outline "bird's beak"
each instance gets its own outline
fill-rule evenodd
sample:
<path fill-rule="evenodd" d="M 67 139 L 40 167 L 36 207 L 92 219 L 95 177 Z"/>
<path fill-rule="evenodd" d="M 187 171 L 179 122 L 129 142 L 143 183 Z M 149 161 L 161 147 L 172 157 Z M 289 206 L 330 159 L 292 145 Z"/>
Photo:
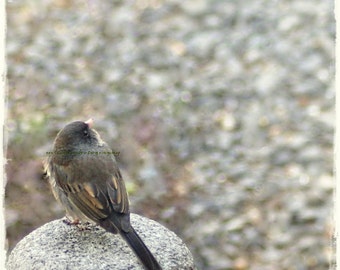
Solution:
<path fill-rule="evenodd" d="M 94 122 L 92 118 L 88 119 L 86 122 L 85 120 L 85 124 L 86 124 L 90 127 L 88 128 L 92 128 Z"/>

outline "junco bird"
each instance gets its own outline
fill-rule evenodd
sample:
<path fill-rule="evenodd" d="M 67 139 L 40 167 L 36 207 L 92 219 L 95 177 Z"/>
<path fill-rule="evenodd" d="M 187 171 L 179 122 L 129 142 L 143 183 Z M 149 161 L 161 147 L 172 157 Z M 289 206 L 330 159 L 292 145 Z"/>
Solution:
<path fill-rule="evenodd" d="M 90 221 L 94 222 L 102 227 L 107 231 L 115 234 L 119 233 L 131 247 L 146 269 L 155 270 L 162 268 L 131 225 L 128 196 L 123 179 L 111 150 L 107 144 L 102 140 L 97 132 L 92 127 L 93 123 L 92 118 L 85 122 L 79 121 L 73 122 L 67 125 L 58 133 L 54 142 L 54 148 L 52 153 L 45 162 L 45 169 L 55 197 L 63 205 L 72 224 L 76 224 L 80 221 Z"/>

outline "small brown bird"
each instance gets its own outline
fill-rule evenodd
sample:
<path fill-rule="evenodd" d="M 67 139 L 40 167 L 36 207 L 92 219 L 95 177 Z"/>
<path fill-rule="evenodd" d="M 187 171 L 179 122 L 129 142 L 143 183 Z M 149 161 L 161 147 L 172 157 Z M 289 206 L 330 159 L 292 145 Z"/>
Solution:
<path fill-rule="evenodd" d="M 122 176 L 118 167 L 111 149 L 100 137 L 97 131 L 92 128 L 93 122 L 91 118 L 87 122 L 77 121 L 73 122 L 67 125 L 58 133 L 54 142 L 54 147 L 53 152 L 47 159 L 45 163 L 45 169 L 55 197 L 65 208 L 71 224 L 76 224 L 80 221 L 90 221 L 94 222 L 102 227 L 107 231 L 115 234 L 119 233 L 131 247 L 146 269 L 155 270 L 162 269 L 157 261 L 133 228 L 130 223 L 130 216 L 128 196 Z"/>

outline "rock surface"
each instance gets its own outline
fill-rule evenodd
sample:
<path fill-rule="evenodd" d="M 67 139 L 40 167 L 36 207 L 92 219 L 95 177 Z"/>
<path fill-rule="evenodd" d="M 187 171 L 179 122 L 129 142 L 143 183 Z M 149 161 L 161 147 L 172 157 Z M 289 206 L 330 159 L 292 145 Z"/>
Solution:
<path fill-rule="evenodd" d="M 130 248 L 119 235 L 114 235 L 105 231 L 100 227 L 92 225 L 85 227 L 81 230 L 76 226 L 66 225 L 61 218 L 46 224 L 31 233 L 20 241 L 11 253 L 9 257 L 6 269 L 11 270 L 40 269 L 38 270 L 69 269 L 75 270 L 110 269 L 122 270 L 131 269 L 144 269 Z M 182 241 L 175 234 L 156 222 L 140 216 L 132 214 L 131 221 L 134 227 L 140 236 L 159 262 L 164 270 L 171 269 L 194 269 L 193 257 L 188 249 Z"/>

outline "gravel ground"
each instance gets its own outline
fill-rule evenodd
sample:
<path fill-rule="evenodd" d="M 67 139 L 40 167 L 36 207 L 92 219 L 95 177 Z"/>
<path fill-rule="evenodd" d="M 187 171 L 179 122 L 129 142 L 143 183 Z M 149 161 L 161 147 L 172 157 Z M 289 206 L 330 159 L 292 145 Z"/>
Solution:
<path fill-rule="evenodd" d="M 8 245 L 10 249 L 25 234 L 47 221 L 62 216 L 62 210 L 54 201 L 45 182 L 41 180 L 41 163 L 57 131 L 68 122 L 75 119 L 85 120 L 91 116 L 96 120 L 97 129 L 120 155 L 119 159 L 128 188 L 133 211 L 155 219 L 177 233 L 192 251 L 198 268 L 211 270 L 228 269 L 274 270 L 279 269 L 329 269 L 329 263 L 333 260 L 332 241 L 334 99 L 334 48 L 335 26 L 333 15 L 333 1 L 301 0 L 289 1 L 242 0 L 238 1 L 206 0 L 186 1 L 172 0 L 82 1 L 58 0 L 16 1 L 7 2 L 8 22 L 7 45 L 8 83 L 8 153 L 6 207 Z"/>

